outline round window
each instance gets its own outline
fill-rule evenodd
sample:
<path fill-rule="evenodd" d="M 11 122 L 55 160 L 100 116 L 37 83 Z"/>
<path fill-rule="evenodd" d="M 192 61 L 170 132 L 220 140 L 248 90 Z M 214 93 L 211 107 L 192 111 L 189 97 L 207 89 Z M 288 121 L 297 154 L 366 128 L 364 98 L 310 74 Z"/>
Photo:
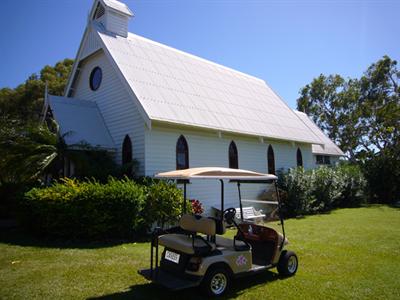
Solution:
<path fill-rule="evenodd" d="M 95 67 L 92 71 L 90 75 L 90 86 L 91 90 L 95 91 L 96 90 L 99 88 L 102 80 L 102 71 L 100 67 Z"/>

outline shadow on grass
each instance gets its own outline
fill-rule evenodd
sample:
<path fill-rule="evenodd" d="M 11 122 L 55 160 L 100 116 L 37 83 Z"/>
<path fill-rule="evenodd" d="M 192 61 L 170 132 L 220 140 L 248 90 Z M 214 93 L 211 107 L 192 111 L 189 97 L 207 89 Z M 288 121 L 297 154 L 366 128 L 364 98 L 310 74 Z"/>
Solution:
<path fill-rule="evenodd" d="M 80 240 L 72 240 L 57 238 L 52 238 L 35 236 L 26 232 L 16 226 L 15 228 L 4 228 L 0 230 L 0 243 L 12 245 L 32 247 L 50 248 L 69 249 L 94 249 L 117 246 L 126 243 L 138 242 L 140 243 L 145 242 L 149 242 L 151 239 L 144 238 L 140 240 L 120 240 L 114 239 L 94 241 Z"/>
<path fill-rule="evenodd" d="M 165 300 L 170 299 L 176 300 L 181 299 L 191 299 L 189 300 L 205 299 L 199 288 L 192 288 L 180 291 L 171 291 L 158 285 L 152 283 L 140 284 L 129 287 L 129 290 L 118 292 L 112 294 L 96 297 L 87 298 L 93 300 L 102 300 L 125 299 L 161 299 Z M 287 278 L 282 277 L 276 273 L 270 271 L 266 271 L 262 273 L 241 278 L 235 279 L 232 283 L 230 292 L 220 299 L 233 299 L 260 285 L 264 285 L 277 280 L 283 280 Z"/>

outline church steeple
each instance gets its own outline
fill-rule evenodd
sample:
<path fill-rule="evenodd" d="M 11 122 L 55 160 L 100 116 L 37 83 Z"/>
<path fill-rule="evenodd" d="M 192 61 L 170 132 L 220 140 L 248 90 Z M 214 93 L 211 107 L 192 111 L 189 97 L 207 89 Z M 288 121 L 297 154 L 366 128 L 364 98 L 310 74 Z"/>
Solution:
<path fill-rule="evenodd" d="M 103 25 L 106 31 L 123 37 L 127 37 L 128 33 L 128 23 L 133 14 L 126 4 L 123 3 L 116 0 L 95 0 L 90 14 L 90 21 L 97 22 Z"/>

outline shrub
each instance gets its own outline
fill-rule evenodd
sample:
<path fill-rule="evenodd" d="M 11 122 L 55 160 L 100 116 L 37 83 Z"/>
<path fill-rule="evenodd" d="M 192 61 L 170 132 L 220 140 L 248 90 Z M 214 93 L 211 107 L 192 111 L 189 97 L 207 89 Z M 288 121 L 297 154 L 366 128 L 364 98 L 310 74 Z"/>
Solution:
<path fill-rule="evenodd" d="M 312 170 L 305 171 L 301 167 L 293 169 L 289 169 L 286 173 L 282 172 L 279 176 L 279 186 L 286 192 L 283 198 L 284 203 L 284 211 L 287 216 L 294 216 L 328 211 L 336 207 L 351 207 L 358 206 L 365 202 L 365 190 L 366 182 L 359 167 L 354 165 L 343 165 L 334 168 L 322 167 Z"/>
<path fill-rule="evenodd" d="M 279 180 L 278 183 L 280 188 L 286 192 L 282 198 L 284 203 L 284 212 L 288 217 L 292 217 L 297 215 L 306 214 L 310 211 L 310 181 L 308 175 L 302 167 L 298 167 L 300 168 L 291 169 L 287 172 L 280 172 L 278 175 Z"/>
<path fill-rule="evenodd" d="M 387 150 L 370 157 L 363 163 L 362 170 L 368 182 L 367 189 L 368 187 L 369 201 L 375 203 L 380 203 L 393 204 L 400 200 L 400 151 L 399 147 L 393 147 L 393 149 Z"/>
<path fill-rule="evenodd" d="M 151 225 L 156 224 L 162 227 L 166 224 L 177 222 L 182 211 L 183 198 L 182 191 L 177 188 L 175 184 L 164 181 L 150 180 L 150 184 L 147 182 L 147 194 L 145 206 L 143 211 L 144 225 L 146 229 L 150 229 Z"/>
<path fill-rule="evenodd" d="M 367 182 L 359 166 L 355 165 L 343 164 L 338 167 L 338 172 L 342 179 L 342 191 L 340 196 L 337 202 L 337 206 L 342 207 L 356 207 L 366 203 L 367 199 L 366 192 Z"/>
<path fill-rule="evenodd" d="M 120 180 L 111 178 L 104 184 L 95 180 L 90 180 L 84 182 L 72 179 L 64 179 L 48 188 L 35 188 L 26 193 L 24 199 L 21 203 L 21 214 L 23 226 L 36 233 L 56 237 L 79 238 L 127 238 L 144 233 L 155 224 L 162 226 L 176 222 L 181 214 L 183 199 L 182 192 L 173 184 L 163 181 L 144 179 L 142 184 L 136 183 L 127 178 Z M 186 201 L 187 211 L 191 211 L 190 201 Z"/>
<path fill-rule="evenodd" d="M 320 167 L 309 172 L 310 173 L 309 180 L 311 184 L 311 188 L 310 192 L 311 200 L 310 207 L 311 205 L 311 212 L 322 212 L 330 210 L 334 207 L 334 203 L 340 198 L 342 191 L 342 185 L 343 187 L 342 179 L 338 173 L 337 169 L 326 167 Z"/>
<path fill-rule="evenodd" d="M 37 233 L 58 237 L 79 238 L 125 238 L 130 237 L 139 230 L 143 222 L 140 214 L 145 202 L 145 191 L 143 187 L 127 179 L 117 180 L 111 178 L 105 185 L 95 181 L 80 182 L 72 179 L 65 179 L 47 188 L 35 188 L 26 193 L 22 206 L 22 220 L 27 228 Z"/>

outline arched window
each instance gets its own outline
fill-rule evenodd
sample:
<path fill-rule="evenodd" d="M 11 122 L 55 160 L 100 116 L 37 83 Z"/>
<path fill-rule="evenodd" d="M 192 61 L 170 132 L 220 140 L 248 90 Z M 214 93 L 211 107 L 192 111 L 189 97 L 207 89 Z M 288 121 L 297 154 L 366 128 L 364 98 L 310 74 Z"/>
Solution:
<path fill-rule="evenodd" d="M 298 148 L 297 151 L 297 166 L 299 167 L 303 167 L 303 163 L 302 154 L 300 148 Z"/>
<path fill-rule="evenodd" d="M 181 135 L 178 140 L 176 146 L 176 169 L 178 170 L 185 169 L 189 168 L 189 154 L 188 145 L 186 140 L 183 135 Z"/>
<path fill-rule="evenodd" d="M 271 174 L 275 174 L 275 162 L 274 153 L 273 149 L 271 145 L 269 145 L 268 150 L 267 159 L 268 157 L 268 173 Z"/>
<path fill-rule="evenodd" d="M 123 142 L 122 149 L 122 165 L 124 165 L 128 164 L 132 162 L 132 145 L 130 137 L 127 135 L 126 135 Z M 127 175 L 130 175 L 132 172 L 132 166 L 129 166 L 127 170 Z"/>
<path fill-rule="evenodd" d="M 126 135 L 123 142 L 122 151 L 122 164 L 126 164 L 132 162 L 132 145 L 130 137 L 127 135 Z"/>
<path fill-rule="evenodd" d="M 234 141 L 231 141 L 230 145 L 229 146 L 229 168 L 239 169 L 238 160 L 238 151 L 236 145 Z"/>

